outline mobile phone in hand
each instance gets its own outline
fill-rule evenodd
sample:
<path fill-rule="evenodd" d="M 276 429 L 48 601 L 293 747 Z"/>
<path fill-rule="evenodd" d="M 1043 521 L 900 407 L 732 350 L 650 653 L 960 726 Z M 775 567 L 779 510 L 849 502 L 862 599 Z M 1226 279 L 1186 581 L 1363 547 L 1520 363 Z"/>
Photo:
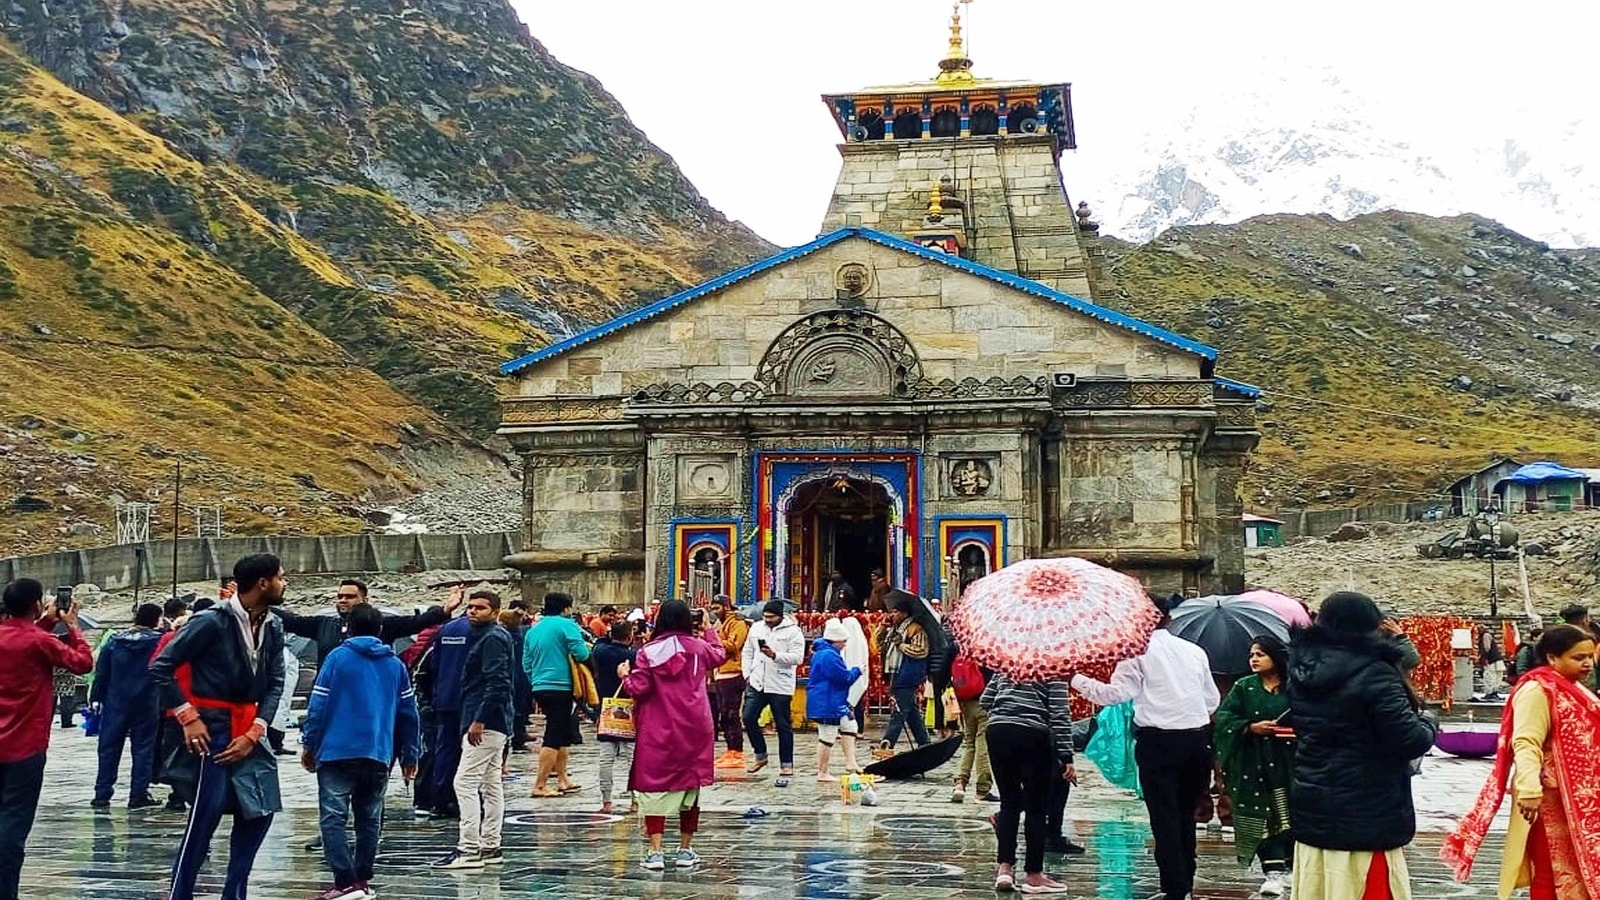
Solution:
<path fill-rule="evenodd" d="M 767 649 L 767 641 L 764 639 L 758 639 L 757 643 L 759 648 L 763 650 Z"/>
<path fill-rule="evenodd" d="M 70 586 L 60 586 L 56 587 L 55 606 L 58 612 L 65 613 L 71 609 L 73 598 L 73 588 Z"/>

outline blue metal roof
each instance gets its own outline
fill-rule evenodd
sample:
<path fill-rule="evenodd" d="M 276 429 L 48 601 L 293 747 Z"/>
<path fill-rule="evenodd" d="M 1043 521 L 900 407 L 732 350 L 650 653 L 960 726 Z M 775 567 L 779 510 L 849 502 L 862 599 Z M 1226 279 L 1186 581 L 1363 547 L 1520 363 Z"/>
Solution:
<path fill-rule="evenodd" d="M 1259 399 L 1263 393 L 1262 389 L 1252 385 L 1220 377 L 1214 377 L 1214 384 L 1218 387 L 1230 392 L 1238 394 L 1248 399 Z"/>
<path fill-rule="evenodd" d="M 1013 289 L 1063 305 L 1081 314 L 1152 339 L 1213 362 L 1218 358 L 1216 349 L 1145 322 L 1054 289 L 1022 276 L 983 265 L 874 230 L 858 227 L 846 227 L 822 236 L 811 242 L 783 251 L 657 301 L 501 365 L 500 374 L 508 375 L 667 312 L 768 270 L 854 237 L 860 238 L 1002 284 Z"/>

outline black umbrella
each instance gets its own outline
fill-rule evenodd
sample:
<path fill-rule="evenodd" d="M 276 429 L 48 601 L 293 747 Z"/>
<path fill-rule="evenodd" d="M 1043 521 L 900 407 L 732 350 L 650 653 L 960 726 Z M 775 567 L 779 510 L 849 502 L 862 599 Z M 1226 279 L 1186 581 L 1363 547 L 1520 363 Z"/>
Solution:
<path fill-rule="evenodd" d="M 1249 651 L 1255 637 L 1268 634 L 1288 643 L 1288 628 L 1281 618 L 1265 607 L 1230 597 L 1213 596 L 1183 601 L 1172 613 L 1171 633 L 1198 645 L 1206 652 L 1213 674 L 1225 676 L 1239 676 L 1249 673 Z"/>
<path fill-rule="evenodd" d="M 883 779 L 907 779 L 921 775 L 949 762 L 960 748 L 962 741 L 960 734 L 949 738 L 933 741 L 920 747 L 879 760 L 865 767 L 864 772 Z"/>

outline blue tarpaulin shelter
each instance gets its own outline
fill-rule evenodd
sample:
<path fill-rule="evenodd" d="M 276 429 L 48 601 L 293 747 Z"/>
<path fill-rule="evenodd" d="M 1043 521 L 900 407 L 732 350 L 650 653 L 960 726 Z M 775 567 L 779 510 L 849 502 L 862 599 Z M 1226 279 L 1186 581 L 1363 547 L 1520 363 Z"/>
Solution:
<path fill-rule="evenodd" d="M 1525 484 L 1535 484 L 1553 480 L 1568 480 L 1587 481 L 1587 474 L 1549 461 L 1538 461 L 1520 467 L 1509 476 L 1509 481 Z"/>

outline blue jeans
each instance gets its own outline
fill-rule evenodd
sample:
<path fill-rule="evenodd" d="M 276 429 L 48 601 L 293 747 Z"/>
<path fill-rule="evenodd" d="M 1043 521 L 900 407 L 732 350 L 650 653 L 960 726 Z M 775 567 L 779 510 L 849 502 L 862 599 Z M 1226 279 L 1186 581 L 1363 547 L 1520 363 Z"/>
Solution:
<path fill-rule="evenodd" d="M 148 798 L 160 721 L 159 712 L 151 709 L 146 716 L 144 710 L 132 711 L 107 707 L 103 713 L 97 747 L 98 767 L 94 793 L 95 799 L 110 801 L 120 766 L 124 741 L 131 742 L 132 763 L 129 799 Z"/>
<path fill-rule="evenodd" d="M 759 720 L 762 710 L 770 707 L 777 734 L 779 747 L 780 769 L 792 769 L 794 761 L 794 736 L 791 715 L 792 695 L 760 692 L 747 687 L 743 710 L 743 718 L 747 736 L 755 756 L 759 760 L 765 760 L 768 755 L 766 742 Z"/>
<path fill-rule="evenodd" d="M 194 900 L 195 881 L 208 854 L 211 841 L 232 795 L 229 768 L 216 764 L 209 754 L 201 759 L 187 826 L 179 846 L 177 857 L 174 862 L 169 900 Z M 273 814 L 252 818 L 243 818 L 234 813 L 222 900 L 246 900 L 249 877 L 257 854 L 271 826 Z M 215 738 L 210 752 L 214 755 L 228 746 Z"/>
<path fill-rule="evenodd" d="M 384 809 L 384 799 L 390 769 L 382 763 L 368 759 L 347 759 L 318 764 L 320 827 L 325 858 L 339 887 L 347 887 L 372 880 L 374 862 L 378 847 Z M 347 823 L 353 811 L 356 831 L 355 850 L 352 858 L 347 832 Z"/>
<path fill-rule="evenodd" d="M 896 744 L 901 734 L 902 728 L 909 726 L 915 746 L 921 746 L 930 742 L 924 721 L 924 716 L 916 702 L 916 686 L 892 688 L 892 693 L 895 709 L 891 716 L 882 741 L 892 747 Z"/>

